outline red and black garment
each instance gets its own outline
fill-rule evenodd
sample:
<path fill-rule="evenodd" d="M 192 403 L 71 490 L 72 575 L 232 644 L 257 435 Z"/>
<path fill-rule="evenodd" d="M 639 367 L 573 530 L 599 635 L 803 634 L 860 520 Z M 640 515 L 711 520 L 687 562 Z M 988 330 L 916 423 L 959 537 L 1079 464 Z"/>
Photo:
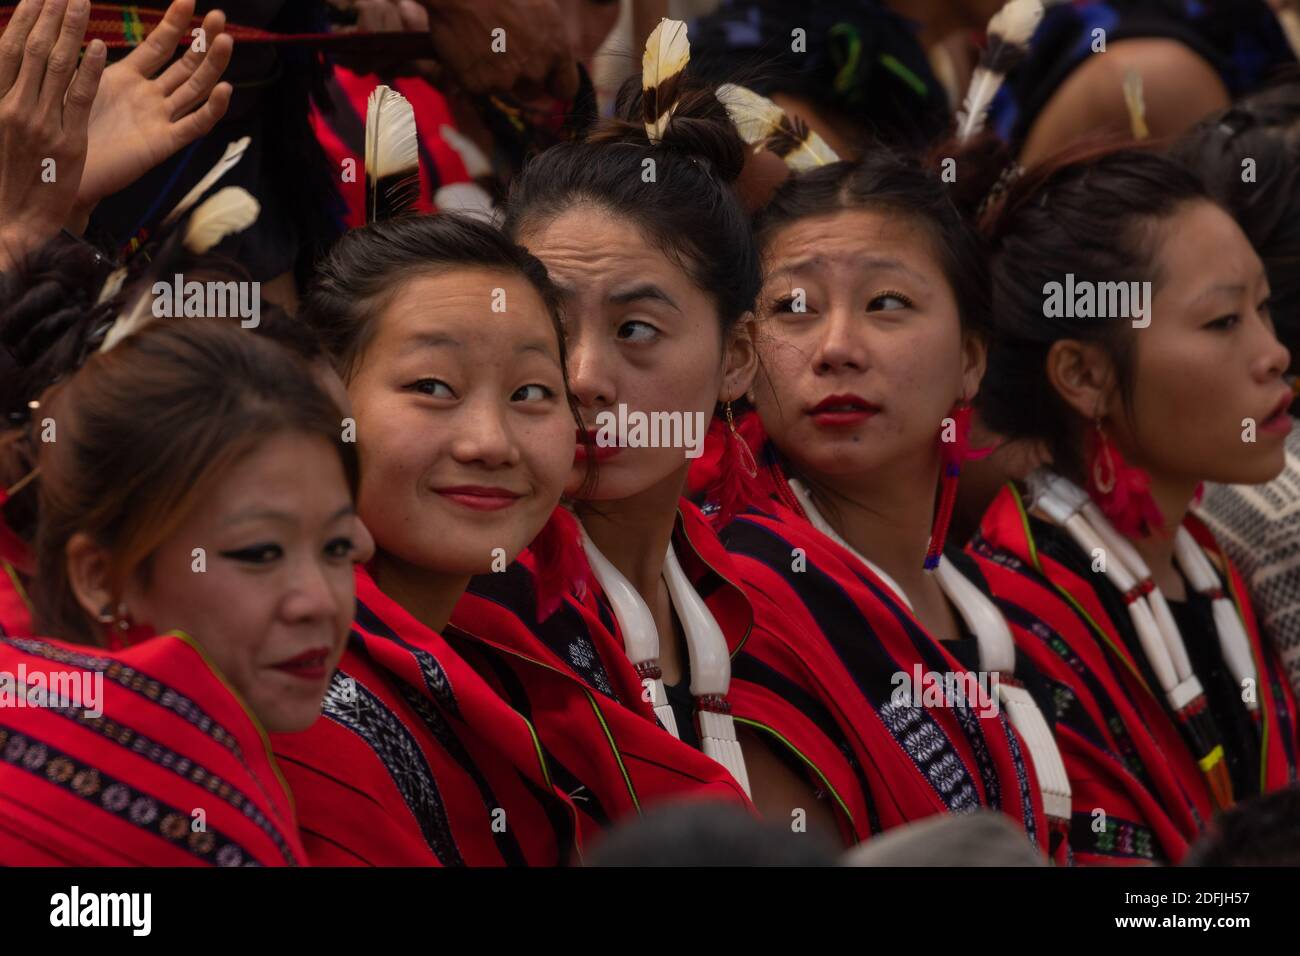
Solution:
<path fill-rule="evenodd" d="M 357 611 L 347 647 L 326 695 L 322 718 L 304 733 L 272 735 L 273 746 L 297 802 L 303 841 L 314 865 L 564 865 L 580 847 L 573 808 L 557 781 L 530 721 L 507 705 L 444 640 L 383 593 L 363 567 L 356 568 Z"/>
<path fill-rule="evenodd" d="M 304 865 L 308 856 L 299 838 L 292 800 L 260 726 L 190 638 L 168 633 L 117 652 L 33 638 L 0 638 L 0 865 L 39 866 Z M 25 706 L 19 706 L 14 694 L 22 693 Z"/>
<path fill-rule="evenodd" d="M 733 665 L 732 702 L 735 721 L 761 733 L 776 750 L 785 749 L 807 768 L 811 783 L 832 800 L 846 844 L 856 843 L 886 829 L 939 813 L 963 813 L 987 806 L 1007 813 L 1047 855 L 1053 848 L 1034 771 L 1025 746 L 1000 710 L 981 698 L 964 706 L 929 708 L 894 699 L 898 674 L 959 674 L 969 670 L 943 643 L 932 638 L 886 585 L 852 553 L 818 530 L 804 517 L 754 414 L 737 421 L 740 435 L 758 450 L 760 507 L 742 511 L 720 533 L 754 608 L 756 627 Z M 705 452 L 702 473 L 691 482 L 702 491 L 714 482 L 709 470 L 722 456 Z"/>
<path fill-rule="evenodd" d="M 1168 710 L 1136 636 L 1122 595 L 1104 575 L 1092 572 L 1090 560 L 1063 530 L 1029 513 L 1014 486 L 1007 485 L 989 507 L 971 549 L 988 559 L 986 578 L 1008 620 L 1024 617 L 1032 623 L 1015 631 L 1017 643 L 1053 685 L 1058 705 L 1058 738 L 1076 794 L 1071 839 L 1081 860 L 1112 863 L 1179 862 L 1215 809 L 1205 777 Z M 1297 710 L 1271 647 L 1262 641 L 1240 577 L 1199 522 L 1189 517 L 1186 527 L 1226 573 L 1227 588 L 1246 627 L 1258 671 L 1259 723 L 1255 752 L 1260 790 L 1273 790 L 1296 782 Z"/>
<path fill-rule="evenodd" d="M 540 621 L 536 610 L 537 572 L 534 555 L 527 551 L 504 572 L 476 577 L 456 608 L 446 636 L 513 707 L 531 718 L 550 760 L 554 776 L 573 797 L 586 835 L 654 804 L 671 800 L 718 800 L 753 809 L 740 785 L 722 765 L 667 732 L 658 722 L 639 676 L 625 653 L 622 635 L 609 601 L 593 578 L 582 597 L 568 593 L 557 611 Z M 695 505 L 681 501 L 672 540 L 679 563 L 717 621 L 734 655 L 750 631 L 752 610 L 735 580 L 728 556 Z"/>
<path fill-rule="evenodd" d="M 26 590 L 26 580 L 34 566 L 34 557 L 29 546 L 5 521 L 3 508 L 9 497 L 4 489 L 0 487 L 0 636 L 30 636 L 32 632 L 32 606 Z"/>

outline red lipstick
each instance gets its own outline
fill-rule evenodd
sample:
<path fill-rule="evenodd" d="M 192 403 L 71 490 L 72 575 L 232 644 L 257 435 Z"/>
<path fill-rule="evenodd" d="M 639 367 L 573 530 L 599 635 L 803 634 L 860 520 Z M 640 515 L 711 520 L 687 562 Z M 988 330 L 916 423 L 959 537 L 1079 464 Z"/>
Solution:
<path fill-rule="evenodd" d="M 464 485 L 434 489 L 438 494 L 467 508 L 479 511 L 494 511 L 507 508 L 520 498 L 520 494 L 501 487 Z"/>
<path fill-rule="evenodd" d="M 596 443 L 596 438 L 598 433 L 596 429 L 590 429 L 585 431 L 581 430 L 576 431 L 575 463 L 581 463 L 588 460 L 588 448 L 583 443 L 585 437 L 590 440 L 595 461 L 599 463 L 613 457 L 623 450 L 619 445 L 602 446 Z"/>
<path fill-rule="evenodd" d="M 307 680 L 321 680 L 328 676 L 326 666 L 330 651 L 329 647 L 324 647 L 306 651 L 293 658 L 274 665 L 274 668 L 292 676 Z"/>
<path fill-rule="evenodd" d="M 1259 431 L 1270 434 L 1284 436 L 1290 433 L 1293 426 L 1293 422 L 1289 414 L 1289 409 L 1295 396 L 1289 388 L 1285 395 L 1281 396 L 1268 416 L 1260 422 L 1258 427 Z"/>
<path fill-rule="evenodd" d="M 824 427 L 842 427 L 856 425 L 868 419 L 880 411 L 879 407 L 856 395 L 850 394 L 835 394 L 825 398 L 807 411 L 817 425 Z"/>

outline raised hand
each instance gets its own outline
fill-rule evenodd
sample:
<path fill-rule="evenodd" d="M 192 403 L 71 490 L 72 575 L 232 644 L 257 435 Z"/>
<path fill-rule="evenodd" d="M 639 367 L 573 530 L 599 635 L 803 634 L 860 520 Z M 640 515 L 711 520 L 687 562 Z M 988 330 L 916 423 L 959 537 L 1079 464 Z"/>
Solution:
<path fill-rule="evenodd" d="M 194 41 L 184 56 L 157 75 L 159 70 L 172 59 L 182 39 L 190 39 L 194 0 L 173 0 L 159 25 L 126 57 L 106 69 L 90 116 L 88 153 L 78 198 L 79 211 L 86 216 L 97 202 L 129 185 L 142 175 L 212 129 L 228 109 L 232 92 L 231 84 L 219 81 L 233 53 L 233 39 L 224 33 L 225 15 L 220 10 L 209 11 L 202 23 L 203 50 L 197 52 Z"/>
<path fill-rule="evenodd" d="M 0 39 L 0 271 L 11 268 L 21 255 L 55 235 L 68 219 L 75 204 L 87 151 L 87 124 L 105 66 L 107 51 L 102 41 L 92 41 L 79 67 L 78 56 L 89 20 L 90 0 L 22 0 Z"/>

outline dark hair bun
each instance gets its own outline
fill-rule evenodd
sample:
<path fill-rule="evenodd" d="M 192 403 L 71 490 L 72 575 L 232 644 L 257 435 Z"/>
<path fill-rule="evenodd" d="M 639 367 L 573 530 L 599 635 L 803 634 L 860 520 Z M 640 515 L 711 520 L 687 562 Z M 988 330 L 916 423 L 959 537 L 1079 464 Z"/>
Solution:
<path fill-rule="evenodd" d="M 725 107 L 718 99 L 714 87 L 692 78 L 689 66 L 677 87 L 678 94 L 659 145 L 705 163 L 722 182 L 730 184 L 738 180 L 745 163 L 745 145 L 731 121 Z M 625 81 L 616 100 L 615 118 L 599 125 L 587 139 L 591 142 L 630 142 L 650 146 L 644 122 L 641 79 L 638 74 Z"/>

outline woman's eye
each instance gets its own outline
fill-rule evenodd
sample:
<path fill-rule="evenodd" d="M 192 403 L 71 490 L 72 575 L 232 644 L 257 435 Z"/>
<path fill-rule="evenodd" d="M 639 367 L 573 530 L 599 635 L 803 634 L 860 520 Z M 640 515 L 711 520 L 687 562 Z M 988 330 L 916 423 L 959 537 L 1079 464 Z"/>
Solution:
<path fill-rule="evenodd" d="M 511 402 L 539 402 L 555 396 L 555 392 L 551 388 L 535 383 L 521 387 L 512 394 Z"/>
<path fill-rule="evenodd" d="M 1240 320 L 1238 315 L 1232 314 L 1233 315 L 1224 316 L 1212 321 L 1205 326 L 1205 328 L 1223 331 L 1226 331 L 1236 327 Z"/>
<path fill-rule="evenodd" d="M 647 323 L 639 321 L 628 321 L 619 326 L 617 335 L 620 340 L 634 342 L 648 342 L 658 337 L 659 333 L 655 327 Z"/>
<path fill-rule="evenodd" d="M 346 558 L 350 558 L 354 550 L 354 542 L 349 538 L 345 537 L 341 537 L 332 540 L 325 545 L 325 552 L 329 557 L 342 559 Z"/>
<path fill-rule="evenodd" d="M 868 311 L 890 311 L 913 307 L 912 299 L 901 293 L 892 291 L 885 291 L 874 297 L 868 304 Z"/>
<path fill-rule="evenodd" d="M 283 550 L 279 545 L 267 543 L 230 551 L 221 552 L 222 556 L 232 560 L 250 564 L 266 564 L 283 556 Z"/>
<path fill-rule="evenodd" d="M 422 378 L 405 387 L 409 390 L 434 397 L 445 398 L 454 398 L 455 394 L 445 382 L 432 378 Z"/>

